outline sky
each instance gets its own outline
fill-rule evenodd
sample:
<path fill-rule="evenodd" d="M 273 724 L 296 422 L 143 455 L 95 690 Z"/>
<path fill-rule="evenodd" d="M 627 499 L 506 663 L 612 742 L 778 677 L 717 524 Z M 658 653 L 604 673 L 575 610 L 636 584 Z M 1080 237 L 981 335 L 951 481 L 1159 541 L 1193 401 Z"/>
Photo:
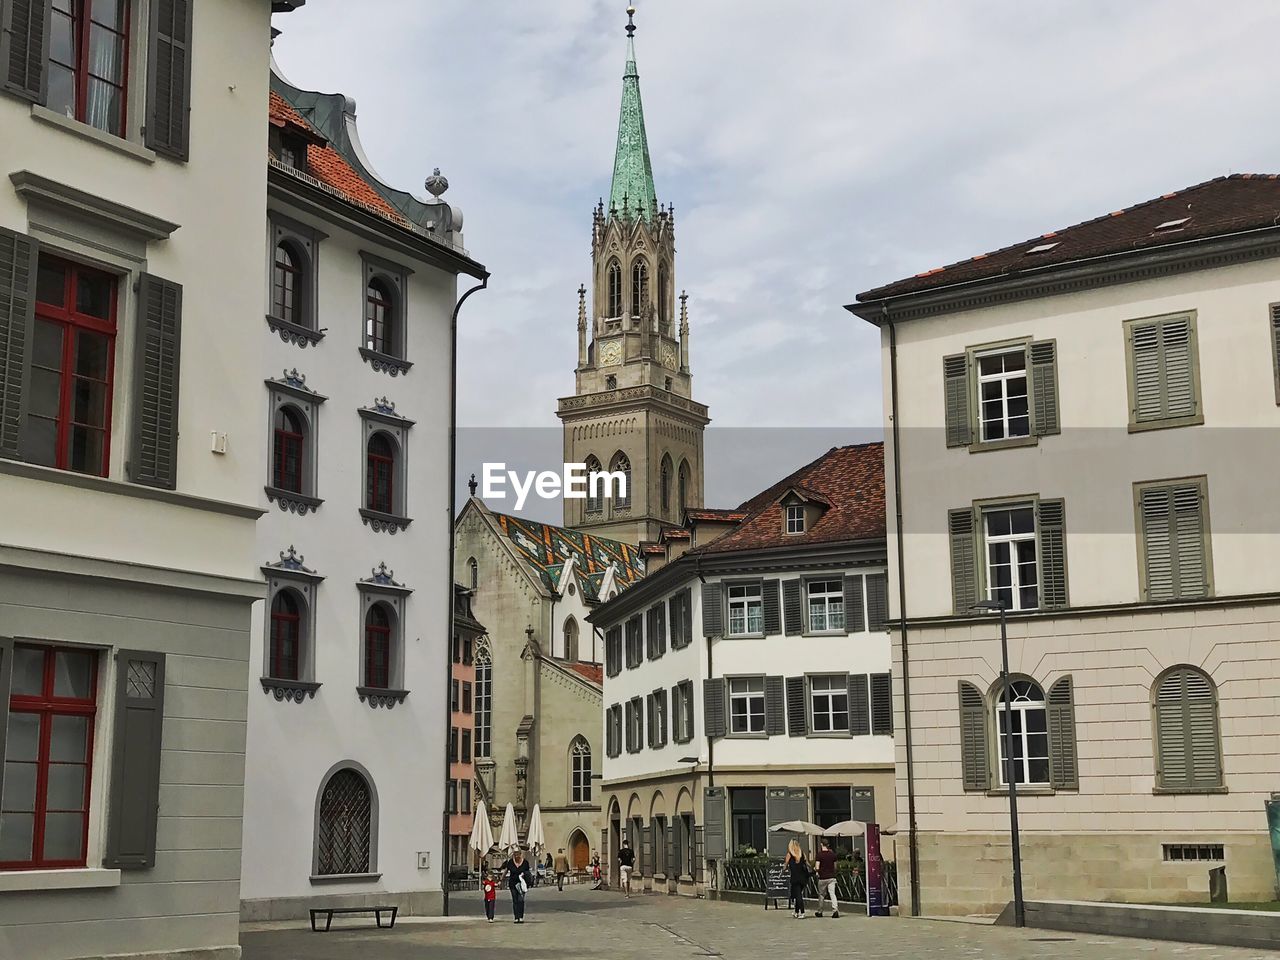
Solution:
<path fill-rule="evenodd" d="M 706 501 L 716 506 L 738 503 L 834 444 L 874 439 L 881 431 L 881 359 L 877 332 L 842 308 L 864 290 L 1231 172 L 1280 172 L 1276 40 L 1280 35 L 1280 5 L 1260 0 L 894 0 L 637 0 L 637 60 L 658 198 L 676 206 L 676 288 L 688 290 L 694 398 L 710 406 Z M 276 58 L 286 78 L 303 88 L 347 94 L 356 101 L 360 139 L 381 177 L 415 193 L 437 165 L 451 182 L 446 198 L 464 210 L 466 246 L 493 274 L 489 289 L 472 297 L 461 312 L 459 386 L 460 470 L 511 450 L 511 464 L 561 460 L 556 400 L 573 392 L 578 284 L 589 282 L 591 210 L 610 183 L 625 55 L 625 2 L 603 0 L 362 0 L 356 17 L 348 0 L 309 0 L 299 11 L 277 18 Z"/>

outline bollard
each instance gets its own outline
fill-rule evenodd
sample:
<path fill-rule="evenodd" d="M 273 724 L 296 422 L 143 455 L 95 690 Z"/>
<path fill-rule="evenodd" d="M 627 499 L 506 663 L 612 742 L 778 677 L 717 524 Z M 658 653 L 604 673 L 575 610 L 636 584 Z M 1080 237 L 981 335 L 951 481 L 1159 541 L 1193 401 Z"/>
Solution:
<path fill-rule="evenodd" d="M 1209 884 L 1210 902 L 1224 904 L 1228 902 L 1228 891 L 1225 866 L 1213 868 L 1209 871 Z"/>

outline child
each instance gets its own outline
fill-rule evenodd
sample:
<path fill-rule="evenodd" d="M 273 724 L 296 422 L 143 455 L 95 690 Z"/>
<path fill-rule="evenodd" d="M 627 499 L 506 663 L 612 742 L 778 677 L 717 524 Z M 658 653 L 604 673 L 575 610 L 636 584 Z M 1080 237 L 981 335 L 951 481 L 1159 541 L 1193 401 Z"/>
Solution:
<path fill-rule="evenodd" d="M 488 922 L 494 922 L 494 918 L 496 903 L 496 899 L 497 883 L 493 875 L 486 875 L 482 883 L 482 887 L 484 898 L 485 910 Z"/>

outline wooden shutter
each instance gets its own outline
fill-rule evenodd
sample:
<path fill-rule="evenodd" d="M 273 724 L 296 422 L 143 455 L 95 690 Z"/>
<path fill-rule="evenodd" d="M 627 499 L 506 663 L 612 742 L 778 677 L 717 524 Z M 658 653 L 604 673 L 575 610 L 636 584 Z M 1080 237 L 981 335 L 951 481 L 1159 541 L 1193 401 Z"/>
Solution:
<path fill-rule="evenodd" d="M 1191 416 L 1196 413 L 1197 405 L 1194 380 L 1194 340 L 1190 316 L 1172 318 L 1134 324 L 1130 327 L 1130 343 L 1133 385 L 1133 402 L 1132 413 L 1135 423 Z"/>
<path fill-rule="evenodd" d="M 870 710 L 867 675 L 849 675 L 848 680 L 849 724 L 850 733 L 854 735 L 867 735 L 871 732 L 870 719 Z"/>
<path fill-rule="evenodd" d="M 652 821 L 649 824 L 642 826 L 642 846 L 639 872 L 641 876 L 652 876 L 654 865 L 654 834 L 657 823 Z"/>
<path fill-rule="evenodd" d="M 151 0 L 146 110 L 144 132 L 146 145 L 157 152 L 184 161 L 189 158 L 189 115 L 191 104 L 191 60 L 193 0 Z"/>
<path fill-rule="evenodd" d="M 959 706 L 961 745 L 961 757 L 963 788 L 967 791 L 985 791 L 989 789 L 990 781 L 987 715 L 983 696 L 973 684 L 963 681 L 959 681 Z"/>
<path fill-rule="evenodd" d="M 972 429 L 970 415 L 969 360 L 965 354 L 944 357 L 944 398 L 946 443 L 947 447 L 966 446 L 972 442 Z"/>
<path fill-rule="evenodd" d="M 1172 486 L 1172 502 L 1178 597 L 1208 597 L 1209 591 L 1204 521 L 1203 516 L 1203 491 L 1199 483 L 1185 483 Z"/>
<path fill-rule="evenodd" d="M 1276 393 L 1276 402 L 1280 406 L 1280 303 L 1270 305 L 1270 338 L 1273 355 L 1273 365 Z"/>
<path fill-rule="evenodd" d="M 725 797 L 724 787 L 704 787 L 702 819 L 703 841 L 703 855 L 709 860 L 719 860 L 724 858 L 726 854 L 725 815 L 724 805 Z"/>
<path fill-rule="evenodd" d="M 801 585 L 799 579 L 790 579 L 782 582 L 784 631 L 786 636 L 792 636 L 801 634 L 804 628 L 801 598 Z"/>
<path fill-rule="evenodd" d="M 176 486 L 182 291 L 180 285 L 143 273 L 139 285 L 139 307 L 135 356 L 131 446 L 128 467 L 130 479 L 139 484 L 171 489 Z"/>
<path fill-rule="evenodd" d="M 122 650 L 116 654 L 116 692 L 114 716 L 114 742 L 110 777 L 106 852 L 103 866 L 122 869 L 149 869 L 155 865 L 165 680 L 165 655 L 160 653 Z"/>
<path fill-rule="evenodd" d="M 613 707 L 608 707 L 605 715 L 606 737 L 606 755 L 611 758 L 615 757 L 615 736 L 613 722 Z"/>
<path fill-rule="evenodd" d="M 686 646 L 692 642 L 692 629 L 691 618 L 692 604 L 691 599 L 692 593 L 691 589 L 687 588 L 683 591 L 683 608 L 682 629 L 683 645 Z"/>
<path fill-rule="evenodd" d="M 1163 367 L 1164 391 L 1163 403 L 1165 416 L 1172 418 L 1195 415 L 1196 409 L 1196 400 L 1194 388 L 1194 352 L 1190 317 L 1181 317 L 1161 322 L 1160 327 Z"/>
<path fill-rule="evenodd" d="M 787 724 L 788 734 L 793 737 L 805 736 L 807 732 L 807 718 L 808 710 L 806 684 L 805 676 L 786 677 Z"/>
<path fill-rule="evenodd" d="M 1138 503 L 1141 526 L 1147 600 L 1156 601 L 1180 598 L 1204 597 L 1209 595 L 1209 568 L 1203 506 L 1204 492 L 1200 482 L 1192 482 L 1141 488 Z"/>
<path fill-rule="evenodd" d="M 1029 348 L 1031 398 L 1034 429 L 1036 435 L 1060 434 L 1057 367 L 1056 360 L 1056 340 L 1032 341 Z"/>
<path fill-rule="evenodd" d="M 703 680 L 704 704 L 704 727 L 707 738 L 725 737 L 726 733 L 726 683 L 724 678 L 712 678 Z"/>
<path fill-rule="evenodd" d="M 953 602 L 954 612 L 958 614 L 968 613 L 978 599 L 977 558 L 975 540 L 975 521 L 973 508 L 966 507 L 949 511 L 948 516 Z"/>
<path fill-rule="evenodd" d="M 779 601 L 779 581 L 775 579 L 762 581 L 762 603 L 763 631 L 767 637 L 780 634 L 782 630 Z"/>
<path fill-rule="evenodd" d="M 878 735 L 893 735 L 893 726 L 891 674 L 870 674 L 870 699 L 871 733 Z"/>
<path fill-rule="evenodd" d="M 1040 607 L 1045 608 L 1062 608 L 1068 605 L 1065 523 L 1065 502 L 1061 499 L 1039 501 L 1037 505 L 1037 532 L 1039 540 L 1040 566 Z"/>
<path fill-rule="evenodd" d="M 764 680 L 765 696 L 765 731 L 768 736 L 784 735 L 786 731 L 786 707 L 785 678 L 778 676 L 766 676 Z"/>
<path fill-rule="evenodd" d="M 1078 789 L 1079 783 L 1074 712 L 1074 702 L 1072 678 L 1068 675 L 1058 680 L 1049 690 L 1047 707 L 1050 759 L 1050 785 L 1056 789 Z"/>
<path fill-rule="evenodd" d="M 45 103 L 47 88 L 46 63 L 49 57 L 49 41 L 51 6 L 50 0 L 4 0 L 0 5 L 0 60 L 5 70 L 4 87 L 6 91 L 34 103 Z"/>
<path fill-rule="evenodd" d="M 887 624 L 889 616 L 887 573 L 866 574 L 867 612 L 867 629 L 871 632 L 883 632 L 887 630 Z"/>
<path fill-rule="evenodd" d="M 657 745 L 656 740 L 656 725 L 655 721 L 656 711 L 656 699 L 653 694 L 649 694 L 645 699 L 646 717 L 646 743 L 649 748 L 653 748 Z"/>
<path fill-rule="evenodd" d="M 866 628 L 863 592 L 863 575 L 845 575 L 844 580 L 844 611 L 846 632 L 863 632 Z"/>
<path fill-rule="evenodd" d="M 679 817 L 672 817 L 666 826 L 667 838 L 667 847 L 664 873 L 670 878 L 674 878 L 680 876 L 680 860 L 677 836 Z"/>
<path fill-rule="evenodd" d="M 0 457 L 15 459 L 22 457 L 28 405 L 30 401 L 31 353 L 34 334 L 35 283 L 39 245 L 31 237 L 0 228 Z"/>
<path fill-rule="evenodd" d="M 11 683 L 13 652 L 14 647 L 12 638 L 0 637 L 0 796 L 3 796 L 5 772 L 6 740 Z"/>
<path fill-rule="evenodd" d="M 1159 323 L 1133 324 L 1130 329 L 1130 344 L 1133 382 L 1132 413 L 1133 420 L 1137 422 L 1158 419 L 1162 416 L 1162 383 L 1160 359 L 1160 340 Z"/>
<path fill-rule="evenodd" d="M 719 583 L 702 583 L 702 624 L 704 637 L 712 637 L 721 636 L 723 632 L 723 605 L 722 588 Z"/>
<path fill-rule="evenodd" d="M 1198 790 L 1215 789 L 1223 784 L 1216 696 L 1208 679 L 1204 674 L 1190 668 L 1182 668 L 1168 673 L 1158 687 L 1156 701 L 1156 722 L 1158 766 L 1157 775 L 1159 787 L 1167 789 Z"/>

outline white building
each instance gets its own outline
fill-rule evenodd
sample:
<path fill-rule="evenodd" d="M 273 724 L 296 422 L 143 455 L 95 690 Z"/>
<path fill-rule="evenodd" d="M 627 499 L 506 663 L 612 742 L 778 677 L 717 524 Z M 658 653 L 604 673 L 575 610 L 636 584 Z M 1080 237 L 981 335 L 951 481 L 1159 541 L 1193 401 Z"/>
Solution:
<path fill-rule="evenodd" d="M 12 0 L 1 5 L 0 163 L 6 182 L 0 197 L 0 642 L 0 952 L 14 960 L 41 960 L 110 955 L 238 957 L 238 892 L 245 741 L 246 666 L 253 604 L 263 596 L 254 526 L 262 512 L 261 293 L 266 135 L 261 113 L 268 91 L 270 13 L 301 6 L 301 0 L 224 0 L 214 3 Z M 92 21 L 96 44 L 69 44 L 77 26 Z"/>
<path fill-rule="evenodd" d="M 442 842 L 450 679 L 450 503 L 451 315 L 458 298 L 458 275 L 488 276 L 462 247 L 461 214 L 438 197 L 447 184 L 437 173 L 426 184 L 437 198 L 425 203 L 386 185 L 371 171 L 357 136 L 353 104 L 344 97 L 302 91 L 274 74 L 270 102 L 270 158 L 264 229 L 268 240 L 257 268 L 259 380 L 252 390 L 260 438 L 256 498 L 270 509 L 258 526 L 256 549 L 268 596 L 253 618 L 242 898 L 246 919 L 302 917 L 312 905 L 398 904 L 405 913 L 440 913 L 447 856 Z"/>
<path fill-rule="evenodd" d="M 910 721 L 913 747 L 899 741 L 899 824 L 912 829 L 917 909 L 929 914 L 997 911 L 1010 900 L 1007 782 L 998 624 L 970 608 L 982 597 L 1007 604 L 1024 882 L 1031 899 L 1204 900 L 1209 868 L 1225 865 L 1233 900 L 1271 899 L 1276 879 L 1263 804 L 1280 786 L 1280 576 L 1280 512 L 1268 480 L 1279 468 L 1280 336 L 1280 178 L 1233 175 L 862 294 L 850 310 L 882 327 L 887 417 L 901 444 L 889 453 L 890 497 L 900 481 L 904 580 L 898 582 L 896 536 L 889 539 L 894 617 L 895 680 L 899 726 Z M 909 677 L 900 669 L 902 649 L 909 653 Z"/>
<path fill-rule="evenodd" d="M 743 505 L 739 523 L 707 542 L 693 523 L 693 544 L 592 614 L 591 622 L 605 632 L 605 746 L 603 793 L 612 872 L 616 875 L 616 851 L 625 837 L 637 852 L 637 875 L 650 890 L 692 894 L 712 885 L 703 865 L 722 870 L 721 861 L 758 852 L 780 856 L 787 837 L 766 832 L 768 825 L 791 819 L 813 820 L 825 826 L 850 818 L 891 823 L 895 806 L 886 593 L 882 446 L 873 444 L 833 449 Z M 673 551 L 689 540 L 671 536 Z"/>

